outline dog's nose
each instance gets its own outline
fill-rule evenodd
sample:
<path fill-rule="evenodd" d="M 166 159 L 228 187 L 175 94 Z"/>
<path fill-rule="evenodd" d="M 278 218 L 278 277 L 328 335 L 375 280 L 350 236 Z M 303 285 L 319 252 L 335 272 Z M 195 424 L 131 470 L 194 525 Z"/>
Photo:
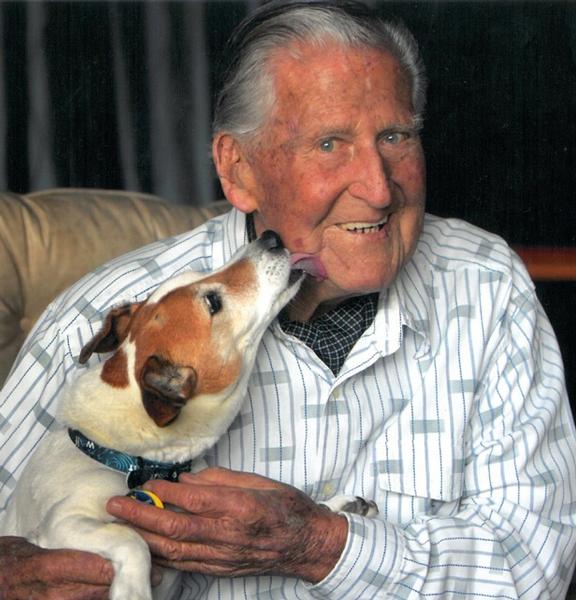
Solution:
<path fill-rule="evenodd" d="M 284 248 L 283 243 L 279 235 L 275 232 L 271 230 L 267 230 L 260 236 L 259 240 L 265 249 L 270 250 L 280 250 Z"/>

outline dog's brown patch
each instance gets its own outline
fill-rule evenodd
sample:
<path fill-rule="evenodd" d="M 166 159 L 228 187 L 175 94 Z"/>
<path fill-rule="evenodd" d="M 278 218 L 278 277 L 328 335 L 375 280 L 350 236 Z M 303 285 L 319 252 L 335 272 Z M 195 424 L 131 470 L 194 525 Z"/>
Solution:
<path fill-rule="evenodd" d="M 231 266 L 223 271 L 208 276 L 200 281 L 203 284 L 209 284 L 213 282 L 223 283 L 229 292 L 233 294 L 241 293 L 253 284 L 256 276 L 255 269 L 253 263 L 245 259 L 232 264 Z"/>
<path fill-rule="evenodd" d="M 102 380 L 113 387 L 120 388 L 128 387 L 129 383 L 127 357 L 125 353 L 121 348 L 115 354 L 106 361 L 102 369 L 101 376 Z"/>
<path fill-rule="evenodd" d="M 239 377 L 242 361 L 230 332 L 234 331 L 234 320 L 238 316 L 226 308 L 226 298 L 246 296 L 248 302 L 255 283 L 256 272 L 251 261 L 241 260 L 223 271 L 186 286 L 180 287 L 169 292 L 156 303 L 143 305 L 131 324 L 130 339 L 136 345 L 136 359 L 135 370 L 137 379 L 150 356 L 160 356 L 176 367 L 192 367 L 197 375 L 197 383 L 193 395 L 218 393 L 231 385 Z M 212 318 L 208 312 L 202 293 L 211 284 L 222 285 L 225 306 L 222 312 Z"/>

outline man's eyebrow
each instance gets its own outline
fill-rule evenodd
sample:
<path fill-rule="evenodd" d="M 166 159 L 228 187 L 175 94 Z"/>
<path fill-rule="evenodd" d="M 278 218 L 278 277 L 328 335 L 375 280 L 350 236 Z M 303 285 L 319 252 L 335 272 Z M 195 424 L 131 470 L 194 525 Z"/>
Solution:
<path fill-rule="evenodd" d="M 414 116 L 410 121 L 394 123 L 387 124 L 380 129 L 380 133 L 385 133 L 395 131 L 407 131 L 416 134 L 422 130 L 423 126 L 423 119 L 419 116 Z"/>
<path fill-rule="evenodd" d="M 348 136 L 353 135 L 354 131 L 353 127 L 328 126 L 324 127 L 316 132 L 313 137 L 316 139 L 320 139 L 325 137 L 344 136 Z"/>

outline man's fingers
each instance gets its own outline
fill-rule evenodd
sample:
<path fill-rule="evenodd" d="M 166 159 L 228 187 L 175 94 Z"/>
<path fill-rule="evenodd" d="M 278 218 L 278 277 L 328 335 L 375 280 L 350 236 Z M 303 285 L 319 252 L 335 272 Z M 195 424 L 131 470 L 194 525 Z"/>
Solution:
<path fill-rule="evenodd" d="M 95 584 L 107 586 L 111 583 L 114 575 L 114 570 L 110 562 L 98 555 L 93 553 L 74 550 L 52 550 L 44 549 L 27 542 L 24 538 L 14 537 L 4 537 L 0 546 L 0 577 L 5 572 L 10 573 L 11 581 L 31 582 L 49 581 L 59 583 L 80 583 Z"/>
<path fill-rule="evenodd" d="M 265 564 L 275 564 L 278 559 L 278 552 L 274 550 L 259 549 L 225 542 L 214 542 L 207 544 L 195 542 L 168 539 L 154 533 L 138 530 L 147 543 L 156 563 L 166 566 L 168 562 L 171 567 L 177 566 L 178 569 L 187 569 L 181 565 L 191 562 L 200 563 L 207 565 L 239 565 L 243 563 L 242 556 L 246 565 Z"/>
<path fill-rule="evenodd" d="M 240 518 L 250 516 L 250 511 L 254 509 L 253 501 L 258 495 L 258 487 L 256 490 L 246 487 L 235 487 L 194 482 L 188 483 L 178 483 L 156 480 L 147 482 L 144 487 L 155 494 L 166 504 L 177 507 L 189 513 L 212 518 L 220 518 L 231 513 Z M 132 507 L 132 517 L 136 516 L 137 506 L 153 508 L 130 500 L 131 504 L 122 499 L 122 514 L 117 513 L 115 507 L 108 511 L 115 516 L 126 519 L 124 512 L 128 507 Z M 156 512 L 150 510 L 147 514 L 152 518 L 163 518 Z"/>
<path fill-rule="evenodd" d="M 67 550 L 58 550 L 47 560 L 38 560 L 39 567 L 49 580 L 56 581 L 66 581 L 72 583 L 82 583 L 109 586 L 112 582 L 114 575 L 114 570 L 110 562 L 98 555 L 93 553 Z"/>
<path fill-rule="evenodd" d="M 220 577 L 233 577 L 269 573 L 273 572 L 272 568 L 256 570 L 253 565 L 232 563 L 212 563 L 201 561 L 190 560 L 180 561 L 173 561 L 157 559 L 157 562 L 164 567 L 178 570 Z"/>
<path fill-rule="evenodd" d="M 37 600 L 109 600 L 109 586 L 87 585 L 83 585 L 79 588 L 77 584 L 55 588 L 49 591 L 45 590 L 37 596 Z M 16 596 L 17 600 L 21 600 L 21 596 Z M 30 597 L 26 596 L 27 600 Z"/>
<path fill-rule="evenodd" d="M 38 547 L 23 538 L 13 537 L 0 538 L 0 599 L 5 600 L 67 600 L 107 600 L 109 592 L 109 585 L 112 581 L 114 572 L 111 564 L 100 556 L 91 553 L 72 550 L 51 550 Z"/>
<path fill-rule="evenodd" d="M 27 586 L 25 588 L 15 587 L 4 587 L 0 589 L 0 598 L 3 600 L 101 600 L 109 600 L 109 586 L 93 586 L 89 585 L 59 586 L 48 589 L 43 585 L 35 587 Z"/>
<path fill-rule="evenodd" d="M 179 480 L 183 483 L 188 483 L 200 485 L 217 485 L 244 488 L 261 489 L 275 489 L 282 486 L 278 482 L 256 474 L 231 470 L 220 467 L 211 467 L 195 473 L 185 473 L 181 474 Z"/>
<path fill-rule="evenodd" d="M 181 539 L 196 538 L 202 535 L 202 529 L 198 519 L 193 518 L 193 511 L 182 505 L 191 514 L 181 513 L 166 509 L 161 509 L 143 504 L 131 499 L 122 497 L 115 497 L 110 499 L 107 505 L 108 512 L 114 516 L 135 526 L 139 529 L 157 533 L 172 539 Z M 171 497 L 161 496 L 163 501 L 179 506 L 181 505 Z"/>
<path fill-rule="evenodd" d="M 171 505 L 192 514 L 201 514 L 205 516 L 219 517 L 222 513 L 221 507 L 223 499 L 226 495 L 226 491 L 219 492 L 218 490 L 204 486 L 195 486 L 163 481 L 151 481 L 146 484 L 145 489 L 157 495 L 165 505 Z M 110 514 L 123 520 L 147 527 L 151 525 L 153 529 L 157 528 L 156 522 L 165 520 L 167 513 L 178 514 L 172 511 L 160 509 L 123 496 L 118 496 L 110 499 L 107 504 L 107 509 Z M 167 521 L 166 525 L 171 525 Z"/>
<path fill-rule="evenodd" d="M 198 485 L 194 482 L 184 485 L 176 483 L 159 480 L 147 482 L 144 488 L 154 493 L 160 497 L 164 503 L 173 505 L 192 513 L 217 515 L 221 512 L 216 508 L 220 503 L 222 499 L 222 493 L 226 494 L 226 490 L 220 492 L 218 488 L 211 486 Z"/>
<path fill-rule="evenodd" d="M 241 544 L 246 542 L 245 532 L 230 526 L 230 520 L 219 519 L 220 511 L 214 518 L 212 515 L 213 509 L 208 510 L 210 514 L 196 515 L 187 506 L 183 506 L 186 510 L 185 514 L 166 509 L 160 509 L 123 497 L 115 497 L 108 502 L 109 513 L 133 525 L 148 543 L 150 538 L 144 533 L 148 532 L 174 540 L 191 540 L 208 543 L 220 543 Z M 178 505 L 170 495 L 163 497 L 166 502 Z"/>

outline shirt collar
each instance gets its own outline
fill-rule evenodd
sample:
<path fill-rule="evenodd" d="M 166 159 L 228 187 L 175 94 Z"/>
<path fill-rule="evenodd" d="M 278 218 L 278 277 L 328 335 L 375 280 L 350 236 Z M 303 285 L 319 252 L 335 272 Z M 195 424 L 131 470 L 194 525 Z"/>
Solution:
<path fill-rule="evenodd" d="M 390 354 L 399 348 L 404 334 L 403 330 L 405 326 L 415 333 L 419 339 L 418 349 L 414 358 L 420 358 L 428 354 L 434 355 L 436 345 L 431 327 L 431 320 L 433 296 L 429 293 L 432 288 L 432 272 L 429 276 L 429 284 L 420 284 L 423 278 L 422 265 L 415 265 L 413 257 L 403 268 L 396 279 L 389 288 L 381 290 L 377 315 L 374 324 L 374 331 L 377 335 L 377 343 L 380 351 L 385 355 Z"/>
<path fill-rule="evenodd" d="M 368 294 L 350 299 L 307 322 L 289 321 L 284 311 L 280 316 L 280 324 L 285 333 L 295 336 L 313 350 L 331 370 L 335 376 L 339 373 L 350 351 L 374 320 L 377 303 L 377 294 Z"/>

